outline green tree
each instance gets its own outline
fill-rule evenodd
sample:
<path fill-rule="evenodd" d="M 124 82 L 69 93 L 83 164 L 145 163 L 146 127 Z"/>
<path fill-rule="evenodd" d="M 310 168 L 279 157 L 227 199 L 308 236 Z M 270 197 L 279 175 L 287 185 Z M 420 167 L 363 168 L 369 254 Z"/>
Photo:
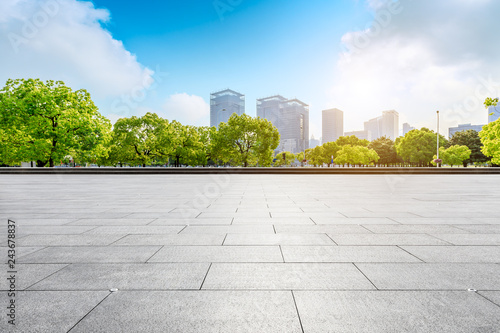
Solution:
<path fill-rule="evenodd" d="M 306 150 L 306 154 L 308 161 L 308 163 L 312 164 L 315 166 L 321 166 L 326 163 L 328 164 L 330 163 L 330 159 L 326 153 L 325 147 L 321 146 L 317 146 L 313 148 L 311 148 Z"/>
<path fill-rule="evenodd" d="M 199 131 L 196 127 L 188 125 L 183 125 L 175 120 L 170 124 L 174 132 L 174 139 L 172 156 L 174 157 L 176 166 L 179 167 L 181 164 L 194 166 L 195 165 L 205 164 L 206 160 L 204 152 L 204 146 Z"/>
<path fill-rule="evenodd" d="M 332 162 L 332 155 L 334 160 L 338 152 L 341 148 L 336 142 L 327 142 L 322 145 L 325 157 L 325 159 L 324 163 L 328 164 L 329 167 Z"/>
<path fill-rule="evenodd" d="M 366 147 L 360 146 L 344 145 L 338 153 L 336 158 L 334 159 L 335 163 L 343 165 L 371 165 L 375 163 L 379 160 L 379 157 L 375 151 Z"/>
<path fill-rule="evenodd" d="M 200 163 L 199 164 L 203 165 L 207 164 L 212 159 L 213 151 L 213 140 L 217 130 L 215 127 L 203 126 L 195 128 L 198 132 L 199 137 L 202 144 L 202 148 L 198 151 L 198 155 L 199 155 L 198 159 Z"/>
<path fill-rule="evenodd" d="M 440 150 L 440 159 L 442 159 L 443 163 L 451 166 L 456 165 L 463 164 L 464 161 L 470 158 L 471 150 L 467 146 L 463 145 L 453 145 L 448 148 L 440 147 L 439 152 Z M 434 154 L 433 160 L 438 157 Z M 432 164 L 436 164 L 432 160 Z M 464 167 L 468 166 L 465 163 Z"/>
<path fill-rule="evenodd" d="M 278 147 L 280 138 L 278 130 L 274 127 L 270 121 L 259 117 L 253 118 L 245 114 L 240 115 L 234 114 L 229 119 L 227 123 L 220 123 L 218 130 L 214 138 L 213 153 L 215 158 L 225 163 L 229 162 L 233 165 L 242 165 L 245 167 L 252 165 L 270 166 L 272 162 L 274 150 Z"/>
<path fill-rule="evenodd" d="M 491 162 L 495 164 L 500 164 L 500 118 L 495 121 L 491 122 L 483 127 L 483 129 L 479 133 L 483 146 L 481 150 L 485 156 L 491 157 Z M 484 104 L 487 109 L 490 105 L 496 107 L 499 102 L 499 98 L 487 98 Z"/>
<path fill-rule="evenodd" d="M 175 137 L 173 127 L 169 124 L 168 120 L 164 119 L 153 113 L 147 113 L 141 117 L 133 116 L 129 118 L 124 118 L 118 119 L 113 128 L 113 139 L 110 157 L 114 163 L 123 163 L 140 164 L 144 167 L 154 162 L 165 162 L 169 155 L 173 154 Z"/>
<path fill-rule="evenodd" d="M 421 130 L 416 129 L 409 132 L 403 137 L 399 139 L 396 148 L 397 154 L 405 161 L 417 166 L 431 166 L 430 162 L 436 151 L 437 139 L 435 132 L 426 128 L 422 128 Z M 446 146 L 447 141 L 441 134 L 439 137 L 439 146 L 442 147 Z"/>
<path fill-rule="evenodd" d="M 275 160 L 273 163 L 274 166 L 280 166 L 291 165 L 296 161 L 296 157 L 293 153 L 286 151 L 288 152 L 280 152 L 275 155 Z M 283 158 L 283 154 L 285 154 L 285 158 Z"/>
<path fill-rule="evenodd" d="M 380 158 L 377 163 L 378 164 L 388 166 L 392 164 L 398 163 L 399 161 L 396 151 L 395 144 L 390 138 L 384 136 L 379 138 L 372 141 L 368 146 L 368 147 L 376 152 Z"/>
<path fill-rule="evenodd" d="M 473 130 L 467 130 L 463 131 L 457 132 L 449 139 L 448 146 L 458 145 L 462 145 L 466 146 L 471 150 L 471 154 L 469 158 L 463 161 L 463 166 L 466 167 L 470 163 L 485 163 L 490 159 L 484 155 L 481 150 L 482 146 L 481 140 L 477 131 Z"/>
<path fill-rule="evenodd" d="M 369 141 L 365 139 L 361 140 L 354 135 L 350 135 L 352 136 L 342 136 L 340 137 L 335 141 L 338 146 L 350 145 L 353 146 L 362 146 L 366 147 L 369 145 Z"/>
<path fill-rule="evenodd" d="M 95 160 L 107 152 L 103 147 L 110 138 L 111 123 L 99 113 L 88 92 L 82 89 L 75 91 L 68 87 L 61 81 L 48 81 L 44 82 L 38 79 L 21 79 L 13 80 L 9 79 L 4 88 L 0 92 L 0 133 L 2 137 L 0 141 L 0 160 L 10 163 L 18 163 L 22 161 L 37 161 L 37 167 L 43 167 L 48 164 L 52 168 L 55 162 L 62 161 L 68 154 L 81 161 Z"/>

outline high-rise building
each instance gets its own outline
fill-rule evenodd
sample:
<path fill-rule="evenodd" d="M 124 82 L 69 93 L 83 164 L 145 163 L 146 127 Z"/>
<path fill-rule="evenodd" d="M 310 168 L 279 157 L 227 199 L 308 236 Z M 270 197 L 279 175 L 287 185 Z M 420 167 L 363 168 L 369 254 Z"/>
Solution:
<path fill-rule="evenodd" d="M 314 135 L 312 135 L 309 141 L 309 148 L 314 148 L 320 145 L 320 140 L 314 138 Z"/>
<path fill-rule="evenodd" d="M 322 112 L 322 137 L 324 143 L 334 141 L 336 141 L 339 137 L 344 135 L 343 120 L 343 111 L 335 108 L 334 109 L 324 110 Z"/>
<path fill-rule="evenodd" d="M 491 106 L 488 109 L 488 123 L 495 121 L 500 118 L 500 105 L 495 106 L 497 107 Z"/>
<path fill-rule="evenodd" d="M 395 140 L 399 135 L 399 113 L 393 110 L 383 111 L 381 116 L 370 120 L 364 123 L 364 131 L 370 131 L 372 140 L 378 139 L 383 136 L 390 138 L 391 140 Z"/>
<path fill-rule="evenodd" d="M 468 124 L 461 124 L 456 127 L 450 127 L 449 130 L 449 138 L 451 138 L 455 133 L 467 130 L 474 130 L 478 132 L 479 132 L 483 129 L 481 128 L 485 125 L 471 125 L 470 123 Z"/>
<path fill-rule="evenodd" d="M 359 139 L 361 140 L 365 140 L 372 141 L 372 136 L 370 131 L 368 130 L 364 130 L 360 131 L 356 131 L 346 132 L 344 134 L 345 137 L 354 135 L 355 136 Z"/>
<path fill-rule="evenodd" d="M 283 151 L 288 151 L 295 153 L 302 151 L 309 147 L 309 106 L 298 99 L 289 100 L 280 95 L 277 95 L 257 100 L 257 116 L 270 120 L 280 133 L 280 145 L 278 150 Z"/>
<path fill-rule="evenodd" d="M 213 93 L 212 93 L 210 97 L 210 126 L 213 127 L 213 126 L 217 127 L 222 122 L 227 122 L 231 115 L 235 113 L 238 115 L 242 115 L 245 111 L 245 96 L 235 91 L 228 89 Z"/>
<path fill-rule="evenodd" d="M 403 131 L 402 135 L 404 136 L 410 131 L 416 129 L 413 127 L 409 125 L 411 124 L 407 123 L 403 123 Z"/>

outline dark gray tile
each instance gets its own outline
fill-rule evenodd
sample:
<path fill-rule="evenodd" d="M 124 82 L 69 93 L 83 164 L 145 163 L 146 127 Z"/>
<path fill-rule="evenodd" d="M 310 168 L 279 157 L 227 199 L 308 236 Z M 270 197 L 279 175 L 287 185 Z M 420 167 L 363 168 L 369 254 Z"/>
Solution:
<path fill-rule="evenodd" d="M 294 294 L 304 331 L 309 333 L 338 332 L 435 332 L 458 333 L 481 332 L 497 332 L 500 328 L 500 307 L 494 305 L 475 293 L 468 292 L 408 291 L 295 291 Z"/>
<path fill-rule="evenodd" d="M 31 287 L 30 290 L 106 290 L 113 288 L 117 288 L 120 290 L 155 290 L 178 289 L 199 289 L 205 277 L 209 267 L 209 263 L 175 263 L 147 264 L 107 264 L 76 264 L 70 265 L 55 274 Z"/>
<path fill-rule="evenodd" d="M 500 246 L 403 246 L 402 248 L 424 261 L 427 262 L 443 262 L 486 263 L 500 263 Z"/>
<path fill-rule="evenodd" d="M 350 264 L 328 264 L 306 263 L 252 263 L 248 264 L 236 263 L 214 263 L 211 268 L 203 285 L 203 289 L 257 289 L 286 290 L 309 289 L 320 289 L 324 290 L 333 289 L 375 289 L 371 283 L 366 279 L 354 265 Z"/>
<path fill-rule="evenodd" d="M 291 293 L 278 291 L 191 291 L 182 292 L 172 291 L 157 292 L 131 291 L 114 293 L 90 314 L 79 323 L 72 332 L 146 332 L 157 333 L 172 332 L 185 333 L 189 332 L 220 333 L 224 332 L 231 333 L 239 332 L 300 333 L 301 328 Z"/>

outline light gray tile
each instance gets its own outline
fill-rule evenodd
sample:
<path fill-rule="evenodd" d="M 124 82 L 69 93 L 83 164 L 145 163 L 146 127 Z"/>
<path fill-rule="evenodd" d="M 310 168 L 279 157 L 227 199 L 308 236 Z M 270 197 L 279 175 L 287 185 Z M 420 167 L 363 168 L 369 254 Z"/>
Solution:
<path fill-rule="evenodd" d="M 410 225 L 414 224 L 418 225 L 419 224 L 442 225 L 474 224 L 474 220 L 470 218 L 460 217 L 441 217 L 437 218 L 433 217 L 420 217 L 422 218 L 414 217 L 395 217 L 394 220 L 400 223 L 405 224 L 410 224 Z"/>
<path fill-rule="evenodd" d="M 494 305 L 477 294 L 466 291 L 462 292 L 384 291 L 296 291 L 294 294 L 304 331 L 309 333 L 338 332 L 439 332 L 454 333 L 485 332 L 496 332 L 500 327 L 500 307 Z"/>
<path fill-rule="evenodd" d="M 442 262 L 487 263 L 500 263 L 500 246 L 403 246 L 402 248 L 411 253 L 425 262 Z"/>
<path fill-rule="evenodd" d="M 86 234 L 118 234 L 122 235 L 131 234 L 176 234 L 182 230 L 185 226 L 151 226 L 148 225 L 144 226 L 104 226 L 95 228 L 87 232 Z"/>
<path fill-rule="evenodd" d="M 147 264 L 107 264 L 76 264 L 70 265 L 55 274 L 31 287 L 30 290 L 108 290 L 112 288 L 116 288 L 120 290 L 156 290 L 179 289 L 199 289 L 205 277 L 209 267 L 209 263 L 175 263 Z"/>
<path fill-rule="evenodd" d="M 500 234 L 500 225 L 460 225 L 456 227 L 471 233 L 486 234 Z"/>
<path fill-rule="evenodd" d="M 420 234 L 431 233 L 429 234 L 438 233 L 460 233 L 462 234 L 470 232 L 457 228 L 450 225 L 420 225 L 365 225 L 365 228 L 368 229 L 374 233 L 389 233 L 402 234 L 406 233 L 409 234 L 413 233 Z"/>
<path fill-rule="evenodd" d="M 418 259 L 395 246 L 281 246 L 285 262 L 421 262 Z"/>
<path fill-rule="evenodd" d="M 7 318 L 4 313 L 4 317 L 0 322 L 0 332 L 12 332 L 35 333 L 41 332 L 62 333 L 66 333 L 110 293 L 106 291 L 95 291 L 91 292 L 87 291 L 22 291 L 17 293 L 16 300 L 16 323 L 15 330 L 12 330 L 13 327 L 7 323 Z"/>
<path fill-rule="evenodd" d="M 470 288 L 480 290 L 500 290 L 500 279 L 496 278 L 500 275 L 500 265 L 493 264 L 435 263 L 419 263 L 405 264 L 399 263 L 395 264 L 385 263 L 372 264 L 368 263 L 360 263 L 356 265 L 379 289 L 408 290 L 449 290 L 451 289 L 464 291 Z"/>
<path fill-rule="evenodd" d="M 231 225 L 233 218 L 190 218 L 188 219 L 158 219 L 150 223 L 151 226 L 170 225 Z"/>
<path fill-rule="evenodd" d="M 135 226 L 146 225 L 155 220 L 153 219 L 133 219 L 118 218 L 114 219 L 80 219 L 74 222 L 70 223 L 70 225 L 79 225 L 100 226 Z"/>
<path fill-rule="evenodd" d="M 70 226 L 66 225 L 60 226 L 41 226 L 27 225 L 29 226 L 24 226 L 17 228 L 17 235 L 45 234 L 48 235 L 55 235 L 57 234 L 62 235 L 81 234 L 95 228 L 94 226 Z"/>
<path fill-rule="evenodd" d="M 266 289 L 277 290 L 320 289 L 324 290 L 333 289 L 375 289 L 371 283 L 366 279 L 354 265 L 350 264 L 328 264 L 306 263 L 268 263 L 242 264 L 214 263 L 211 268 L 203 285 L 203 289 Z"/>
<path fill-rule="evenodd" d="M 279 291 L 189 291 L 180 292 L 174 291 L 131 291 L 114 293 L 79 323 L 71 332 L 104 332 L 108 333 L 119 332 L 147 332 L 156 333 L 173 332 L 236 333 L 251 332 L 274 333 L 301 333 L 301 328 L 291 292 Z"/>
<path fill-rule="evenodd" d="M 280 250 L 278 246 L 165 246 L 148 261 L 151 262 L 283 262 Z"/>
<path fill-rule="evenodd" d="M 335 245 L 331 239 L 325 234 L 283 234 L 228 234 L 224 242 L 224 245 Z"/>
<path fill-rule="evenodd" d="M 274 233 L 273 225 L 231 225 L 229 226 L 189 226 L 183 230 L 182 230 L 181 234 L 216 234 L 239 233 Z"/>
<path fill-rule="evenodd" d="M 89 246 L 93 245 L 98 246 L 103 246 L 108 245 L 114 242 L 125 235 L 109 235 L 95 234 L 91 235 L 87 234 L 80 234 L 78 235 L 29 235 L 19 240 L 18 244 L 22 246 Z"/>
<path fill-rule="evenodd" d="M 434 234 L 433 236 L 448 242 L 455 245 L 495 245 L 500 246 L 500 234 Z"/>
<path fill-rule="evenodd" d="M 22 260 L 23 263 L 118 263 L 145 262 L 156 252 L 160 249 L 160 246 L 129 246 L 99 247 L 94 246 L 90 247 L 49 247 L 23 257 Z"/>
<path fill-rule="evenodd" d="M 0 290 L 6 290 L 10 289 L 10 282 L 6 279 L 12 275 L 14 275 L 15 285 L 15 289 L 19 290 L 23 290 L 35 283 L 58 271 L 66 266 L 65 264 L 23 264 L 17 263 L 14 270 L 18 273 L 7 273 L 7 269 L 4 273 L 4 278 L 0 279 Z M 5 268 L 8 266 L 4 266 Z"/>
<path fill-rule="evenodd" d="M 314 225 L 314 223 L 311 219 L 307 217 L 287 218 L 277 218 L 273 217 L 273 218 L 269 217 L 265 218 L 249 218 L 235 217 L 232 225 L 245 224 L 255 224 L 280 225 L 284 224 L 289 225 Z"/>
<path fill-rule="evenodd" d="M 391 219 L 385 217 L 363 218 L 335 218 L 315 217 L 313 219 L 316 224 L 341 224 L 354 225 L 377 224 L 397 224 L 399 223 Z"/>
<path fill-rule="evenodd" d="M 450 243 L 425 234 L 337 234 L 329 236 L 339 245 L 450 245 Z"/>
<path fill-rule="evenodd" d="M 222 245 L 225 235 L 223 234 L 165 234 L 161 235 L 128 235 L 113 244 L 113 246 L 132 245 Z"/>
<path fill-rule="evenodd" d="M 309 233 L 317 233 L 340 234 L 360 234 L 373 233 L 362 226 L 356 225 L 275 225 L 276 233 L 290 233 L 294 234 Z"/>

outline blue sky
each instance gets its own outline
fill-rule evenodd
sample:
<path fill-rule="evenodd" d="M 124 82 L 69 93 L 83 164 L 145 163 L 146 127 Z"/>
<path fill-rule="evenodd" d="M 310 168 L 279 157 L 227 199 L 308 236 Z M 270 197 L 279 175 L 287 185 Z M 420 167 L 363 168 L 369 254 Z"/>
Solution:
<path fill-rule="evenodd" d="M 247 114 L 254 115 L 256 99 L 276 94 L 300 99 L 310 105 L 311 133 L 317 138 L 321 136 L 321 110 L 335 107 L 344 110 L 345 131 L 363 129 L 363 121 L 379 116 L 383 110 L 394 109 L 400 113 L 400 123 L 407 122 L 416 127 L 426 126 L 434 129 L 435 110 L 441 110 L 443 129 L 462 123 L 484 124 L 487 114 L 481 104 L 486 96 L 500 96 L 500 45 L 498 41 L 500 1 L 490 0 L 346 0 L 330 1 L 268 0 L 177 0 L 122 1 L 108 0 L 5 0 L 0 4 L 1 60 L 7 65 L 0 68 L 0 81 L 21 77 L 63 80 L 74 89 L 85 88 L 91 93 L 102 114 L 114 121 L 121 117 L 156 112 L 167 119 L 176 119 L 186 124 L 209 125 L 209 94 L 220 89 L 230 88 L 245 94 Z"/>

